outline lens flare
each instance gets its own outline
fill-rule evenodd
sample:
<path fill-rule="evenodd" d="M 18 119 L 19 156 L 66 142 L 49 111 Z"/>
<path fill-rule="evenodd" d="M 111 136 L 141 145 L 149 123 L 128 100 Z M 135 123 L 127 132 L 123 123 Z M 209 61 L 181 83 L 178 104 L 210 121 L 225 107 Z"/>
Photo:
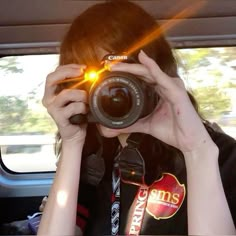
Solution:
<path fill-rule="evenodd" d="M 204 7 L 204 6 L 206 3 L 202 1 L 197 1 L 192 5 L 188 5 L 183 9 L 178 12 L 178 13 L 168 20 L 163 23 L 159 28 L 159 26 L 152 31 L 150 32 L 146 35 L 138 42 L 136 44 L 132 45 L 132 47 L 127 50 L 126 55 L 130 55 L 137 50 L 139 50 L 143 48 L 146 45 L 161 36 L 163 32 L 165 33 L 176 25 L 180 23 L 186 19 L 187 18 L 193 15 L 199 10 Z"/>
<path fill-rule="evenodd" d="M 87 81 L 92 81 L 92 82 L 98 79 L 98 73 L 95 71 L 89 71 L 84 74 L 84 79 Z"/>

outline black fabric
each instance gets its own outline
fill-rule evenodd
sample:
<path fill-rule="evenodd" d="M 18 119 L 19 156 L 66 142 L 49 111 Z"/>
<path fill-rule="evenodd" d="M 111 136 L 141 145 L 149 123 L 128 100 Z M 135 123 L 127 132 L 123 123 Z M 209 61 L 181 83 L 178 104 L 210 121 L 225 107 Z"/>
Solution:
<path fill-rule="evenodd" d="M 107 152 L 105 156 L 106 170 L 104 177 L 98 186 L 93 189 L 92 193 L 86 194 L 86 185 L 83 186 L 83 191 L 79 192 L 79 196 L 84 195 L 87 202 L 85 207 L 89 208 L 90 218 L 84 235 L 111 235 L 111 216 L 111 204 L 112 186 L 111 181 L 112 165 L 114 154 L 114 149 L 113 152 Z M 145 159 L 146 167 L 146 176 L 145 176 L 149 183 L 160 178 L 163 172 L 167 172 L 175 175 L 179 182 L 187 187 L 186 180 L 186 170 L 184 160 L 181 155 L 171 156 L 175 151 L 170 149 L 168 156 L 164 156 L 165 152 L 164 144 L 157 140 L 149 136 L 144 139 L 144 143 L 140 147 L 140 151 Z M 223 133 L 219 133 L 209 130 L 209 132 L 213 140 L 220 149 L 219 158 L 219 163 L 220 171 L 225 192 L 234 221 L 236 226 L 236 170 L 236 141 L 232 138 Z M 140 235 L 188 235 L 187 218 L 187 193 L 182 205 L 175 215 L 168 219 L 164 219 L 156 220 L 147 213 L 145 213 L 143 222 L 144 222 Z M 138 189 L 138 186 L 129 184 L 121 183 L 120 229 L 120 235 L 125 234 L 125 230 L 128 220 L 128 213 Z M 88 195 L 90 200 L 88 205 Z"/>
<path fill-rule="evenodd" d="M 236 140 L 229 136 L 225 135 L 221 133 L 213 132 L 213 131 L 209 134 L 211 134 L 213 140 L 219 148 L 219 164 L 222 181 L 225 193 L 235 225 L 236 227 Z"/>

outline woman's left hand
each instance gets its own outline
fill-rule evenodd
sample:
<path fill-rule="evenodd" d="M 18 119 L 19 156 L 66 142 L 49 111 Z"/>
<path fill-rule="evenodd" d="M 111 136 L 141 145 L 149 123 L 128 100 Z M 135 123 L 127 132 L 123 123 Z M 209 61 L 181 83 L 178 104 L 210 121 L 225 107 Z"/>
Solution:
<path fill-rule="evenodd" d="M 124 129 L 119 130 L 120 133 L 129 133 L 136 132 L 147 133 L 164 142 L 179 149 L 183 152 L 191 152 L 196 151 L 206 145 L 213 143 L 198 114 L 192 104 L 185 88 L 183 81 L 179 77 L 174 78 L 169 76 L 161 70 L 154 60 L 148 57 L 142 50 L 139 55 L 139 60 L 141 64 L 118 63 L 111 66 L 111 71 L 124 71 L 136 75 L 154 86 L 157 93 L 160 98 L 160 100 L 154 111 L 149 115 L 139 120 L 134 124 Z"/>

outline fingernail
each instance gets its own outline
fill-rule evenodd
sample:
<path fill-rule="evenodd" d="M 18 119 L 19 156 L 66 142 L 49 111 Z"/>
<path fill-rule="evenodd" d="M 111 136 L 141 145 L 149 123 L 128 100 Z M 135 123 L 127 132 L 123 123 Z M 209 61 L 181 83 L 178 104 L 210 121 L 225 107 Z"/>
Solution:
<path fill-rule="evenodd" d="M 142 50 L 140 50 L 140 55 L 143 55 L 147 57 L 149 56 Z"/>
<path fill-rule="evenodd" d="M 82 66 L 81 68 L 80 66 L 80 72 L 83 73 L 84 73 L 84 72 L 86 68 L 86 66 Z"/>

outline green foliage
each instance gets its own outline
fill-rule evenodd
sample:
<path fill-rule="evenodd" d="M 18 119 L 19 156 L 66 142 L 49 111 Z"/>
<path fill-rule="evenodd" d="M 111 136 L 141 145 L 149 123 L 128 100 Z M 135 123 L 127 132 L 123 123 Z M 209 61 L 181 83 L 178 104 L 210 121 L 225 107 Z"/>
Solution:
<path fill-rule="evenodd" d="M 0 70 L 4 71 L 8 73 L 22 73 L 23 71 L 23 69 L 19 67 L 19 64 L 17 60 L 17 57 L 5 57 L 0 60 Z"/>
<path fill-rule="evenodd" d="M 26 115 L 27 108 L 27 104 L 22 100 L 16 97 L 11 96 L 7 97 L 0 97 L 0 132 L 3 133 L 6 131 L 12 132 L 15 128 L 13 127 L 17 126 L 18 127 L 22 122 L 23 124 L 23 120 Z"/>
<path fill-rule="evenodd" d="M 188 70 L 192 70 L 197 69 L 200 67 L 206 67 L 210 65 L 214 64 L 214 61 L 217 61 L 219 65 L 230 67 L 229 63 L 235 60 L 236 60 L 236 47 L 225 47 L 223 48 L 210 48 L 190 49 L 182 49 L 177 51 L 177 58 L 178 56 L 181 61 L 183 67 L 184 64 L 185 69 Z"/>
<path fill-rule="evenodd" d="M 38 133 L 55 133 L 56 128 L 54 123 L 50 117 L 44 112 L 36 112 L 28 107 L 28 100 L 21 99 L 15 96 L 9 96 L 7 97 L 0 97 L 0 135 L 12 133 L 27 133 L 31 132 Z"/>
<path fill-rule="evenodd" d="M 187 73 L 187 81 L 191 81 L 195 86 L 191 88 L 193 94 L 197 101 L 199 105 L 201 115 L 205 118 L 209 119 L 213 119 L 218 118 L 226 111 L 231 110 L 232 106 L 232 100 L 229 94 L 225 92 L 231 90 L 236 87 L 236 82 L 234 82 L 232 78 L 225 77 L 225 71 L 234 69 L 233 65 L 229 64 L 236 59 L 236 47 L 231 47 L 229 48 L 211 48 L 191 49 L 187 49 L 177 50 L 177 57 L 179 61 L 180 70 L 186 75 Z M 198 73 L 201 71 L 203 73 Z"/>
<path fill-rule="evenodd" d="M 32 90 L 27 94 L 25 94 L 26 98 L 22 98 L 15 96 L 0 96 L 0 135 L 4 135 L 16 133 L 38 133 L 42 134 L 55 133 L 56 129 L 56 126 L 54 122 L 44 109 L 42 108 L 41 101 L 37 101 L 36 97 L 37 93 L 33 87 Z M 0 63 L 0 70 L 8 74 L 13 74 L 20 73 L 24 72 L 22 66 L 19 62 L 20 61 L 18 56 L 12 56 L 8 57 L 1 58 Z M 28 104 L 34 104 L 38 109 L 33 108 Z"/>
<path fill-rule="evenodd" d="M 192 70 L 199 67 L 200 66 L 206 66 L 210 65 L 208 58 L 211 54 L 209 49 L 207 49 L 203 48 L 203 49 L 187 50 L 181 50 L 180 55 L 182 61 L 186 68 L 186 70 Z"/>
<path fill-rule="evenodd" d="M 222 92 L 219 88 L 215 86 L 210 86 L 212 87 L 200 87 L 193 90 L 193 94 L 197 101 L 198 101 L 199 107 L 200 112 L 203 117 L 209 119 L 216 118 L 225 113 L 225 111 L 231 107 L 231 102 L 230 98 L 226 93 Z"/>

